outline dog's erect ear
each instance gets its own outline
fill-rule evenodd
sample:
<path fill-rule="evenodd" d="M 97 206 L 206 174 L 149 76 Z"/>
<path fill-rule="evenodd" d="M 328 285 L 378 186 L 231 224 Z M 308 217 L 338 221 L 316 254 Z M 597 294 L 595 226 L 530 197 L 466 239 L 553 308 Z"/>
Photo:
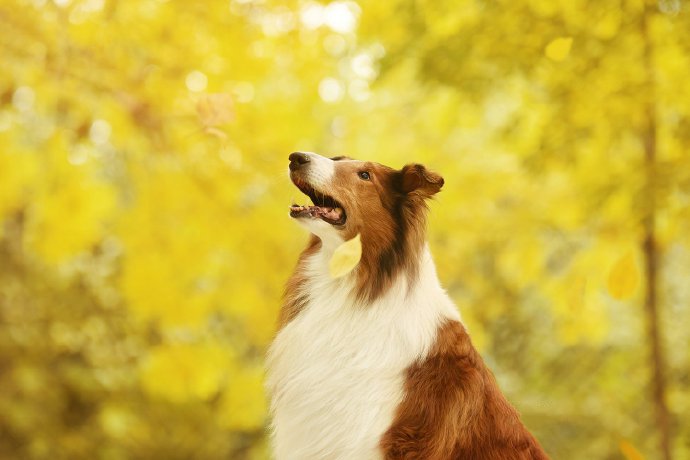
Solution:
<path fill-rule="evenodd" d="M 425 198 L 430 197 L 440 191 L 444 183 L 444 179 L 440 175 L 428 170 L 422 164 L 408 164 L 401 169 L 401 187 L 403 192 L 407 194 L 416 194 Z"/>

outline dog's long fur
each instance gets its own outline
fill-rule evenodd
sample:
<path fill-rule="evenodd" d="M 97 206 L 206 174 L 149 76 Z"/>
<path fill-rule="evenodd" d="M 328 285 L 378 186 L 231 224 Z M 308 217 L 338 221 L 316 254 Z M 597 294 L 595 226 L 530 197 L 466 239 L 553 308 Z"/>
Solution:
<path fill-rule="evenodd" d="M 440 285 L 425 237 L 427 200 L 441 189 L 444 179 L 420 165 L 409 165 L 400 170 L 341 157 L 330 160 L 312 153 L 291 154 L 291 177 L 296 186 L 313 198 L 343 208 L 347 219 L 336 226 L 317 217 L 296 216 L 313 234 L 288 282 L 277 335 L 269 351 L 267 366 L 267 388 L 271 396 L 272 440 L 276 458 L 282 459 L 547 459 L 546 454 L 521 422 L 518 414 L 501 393 L 493 376 L 472 345 L 455 306 Z M 328 276 L 328 263 L 336 247 L 360 233 L 363 255 L 357 268 L 344 278 L 333 279 Z"/>

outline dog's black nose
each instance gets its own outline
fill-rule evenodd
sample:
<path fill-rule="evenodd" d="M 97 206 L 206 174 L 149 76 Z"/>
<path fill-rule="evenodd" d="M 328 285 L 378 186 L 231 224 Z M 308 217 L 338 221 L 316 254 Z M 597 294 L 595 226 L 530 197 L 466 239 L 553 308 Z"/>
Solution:
<path fill-rule="evenodd" d="M 307 154 L 300 152 L 295 152 L 291 154 L 290 153 L 289 158 L 290 161 L 289 168 L 292 172 L 293 171 L 310 162 L 310 158 Z"/>

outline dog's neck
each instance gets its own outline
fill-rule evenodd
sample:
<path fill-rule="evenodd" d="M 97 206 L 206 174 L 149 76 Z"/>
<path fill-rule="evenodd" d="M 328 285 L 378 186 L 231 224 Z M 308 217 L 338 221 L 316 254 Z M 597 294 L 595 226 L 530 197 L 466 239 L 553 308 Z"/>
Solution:
<path fill-rule="evenodd" d="M 359 264 L 354 272 L 356 297 L 360 303 L 369 303 L 386 294 L 400 277 L 405 277 L 409 286 L 415 285 L 419 277 L 428 247 L 426 240 L 426 207 L 422 203 L 423 209 L 419 209 L 420 203 L 409 207 L 403 206 L 398 210 L 399 216 L 396 223 L 396 227 L 385 231 L 373 231 L 368 228 L 363 230 L 361 234 L 362 244 L 362 256 Z M 324 254 L 332 254 L 333 246 L 329 243 L 324 244 Z"/>
<path fill-rule="evenodd" d="M 342 289 L 348 291 L 348 297 L 355 308 L 367 308 L 378 301 L 391 296 L 391 291 L 395 291 L 395 295 L 403 294 L 402 299 L 410 295 L 417 289 L 425 290 L 430 288 L 441 289 L 433 259 L 428 244 L 424 241 L 408 241 L 407 244 L 415 243 L 414 247 L 410 246 L 402 252 L 410 259 L 403 262 L 395 270 L 380 272 L 390 261 L 385 261 L 381 254 L 367 254 L 365 249 L 362 255 L 362 259 L 357 267 L 348 275 L 342 278 L 336 279 L 331 279 L 328 268 L 329 263 L 334 252 L 340 243 L 336 242 L 311 241 L 305 252 L 307 258 L 305 267 L 307 279 L 318 280 L 318 287 L 325 289 Z M 367 296 L 371 291 L 370 285 L 375 283 L 384 283 L 382 289 L 376 291 L 377 296 Z"/>

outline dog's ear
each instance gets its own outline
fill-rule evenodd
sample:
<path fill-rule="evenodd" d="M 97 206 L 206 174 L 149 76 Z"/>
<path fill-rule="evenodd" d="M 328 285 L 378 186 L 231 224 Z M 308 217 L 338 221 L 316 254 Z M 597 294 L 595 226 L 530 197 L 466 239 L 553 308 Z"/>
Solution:
<path fill-rule="evenodd" d="M 430 197 L 440 191 L 444 183 L 444 179 L 438 174 L 426 169 L 424 165 L 418 164 L 408 164 L 402 168 L 400 172 L 401 176 L 401 188 L 404 193 L 409 194 L 414 194 L 426 198 Z"/>

